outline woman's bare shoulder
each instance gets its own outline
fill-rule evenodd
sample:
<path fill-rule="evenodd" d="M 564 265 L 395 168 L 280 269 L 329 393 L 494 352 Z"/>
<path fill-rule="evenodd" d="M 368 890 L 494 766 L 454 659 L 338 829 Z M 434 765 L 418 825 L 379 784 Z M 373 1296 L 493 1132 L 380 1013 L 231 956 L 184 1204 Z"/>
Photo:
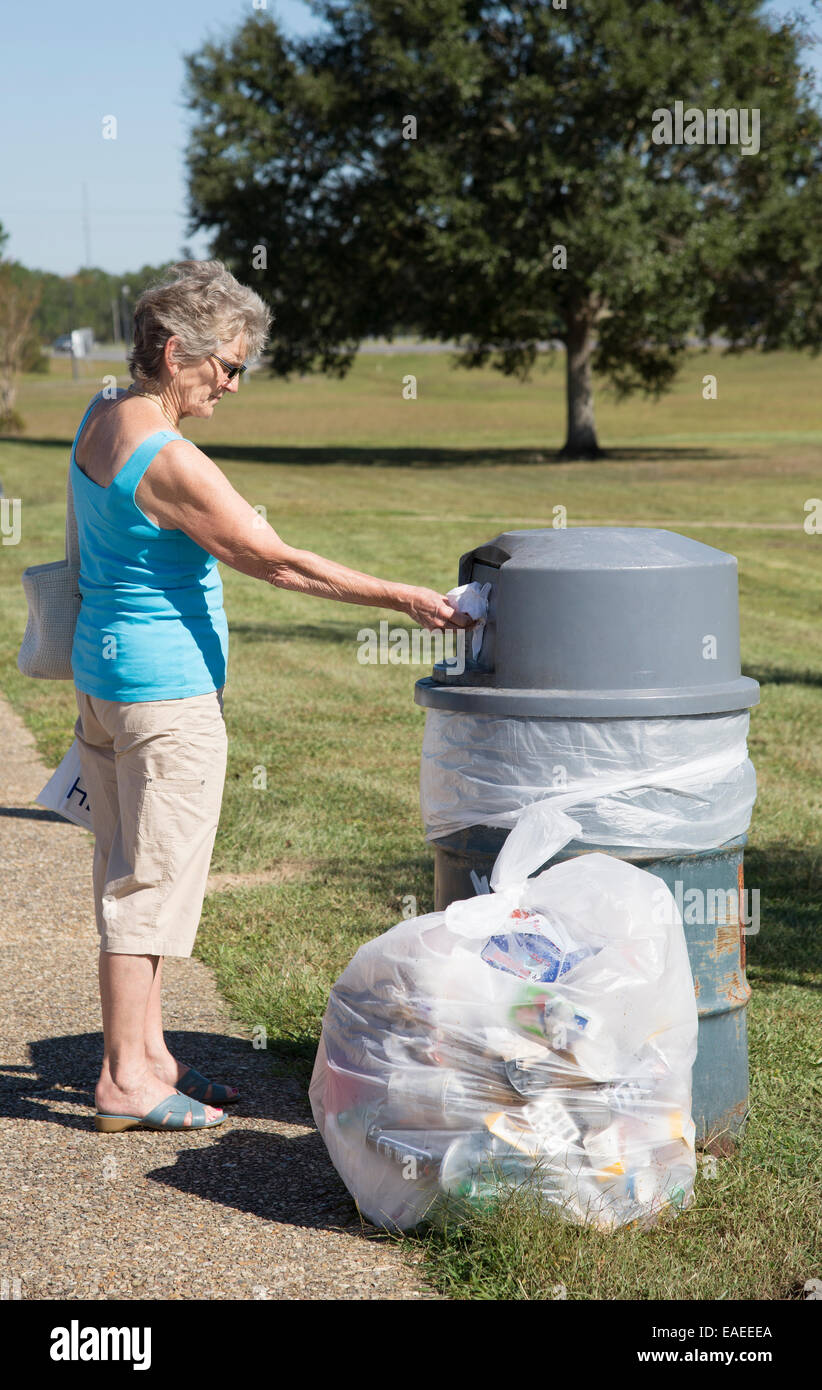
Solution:
<path fill-rule="evenodd" d="M 119 388 L 116 396 L 101 397 L 92 410 L 75 449 L 75 459 L 79 467 L 101 486 L 107 485 L 143 440 L 158 429 L 155 410 L 149 403 L 130 393 L 124 388 Z"/>

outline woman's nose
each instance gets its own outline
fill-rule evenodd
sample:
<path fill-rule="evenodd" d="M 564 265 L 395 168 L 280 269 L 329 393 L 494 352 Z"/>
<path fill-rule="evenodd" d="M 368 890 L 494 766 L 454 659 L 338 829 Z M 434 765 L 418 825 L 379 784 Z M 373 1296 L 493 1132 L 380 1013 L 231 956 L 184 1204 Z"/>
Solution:
<path fill-rule="evenodd" d="M 239 388 L 239 374 L 226 383 L 226 390 L 236 393 Z"/>

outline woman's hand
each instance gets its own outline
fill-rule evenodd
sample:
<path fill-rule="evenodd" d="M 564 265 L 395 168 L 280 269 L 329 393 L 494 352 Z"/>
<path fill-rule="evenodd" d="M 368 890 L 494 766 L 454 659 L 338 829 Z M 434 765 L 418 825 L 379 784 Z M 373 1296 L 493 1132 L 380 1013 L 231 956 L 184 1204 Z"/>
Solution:
<path fill-rule="evenodd" d="M 471 629 L 475 624 L 476 620 L 456 609 L 450 600 L 435 591 L 424 588 L 411 587 L 406 589 L 406 596 L 402 608 L 419 626 L 429 631 L 442 630 Z"/>

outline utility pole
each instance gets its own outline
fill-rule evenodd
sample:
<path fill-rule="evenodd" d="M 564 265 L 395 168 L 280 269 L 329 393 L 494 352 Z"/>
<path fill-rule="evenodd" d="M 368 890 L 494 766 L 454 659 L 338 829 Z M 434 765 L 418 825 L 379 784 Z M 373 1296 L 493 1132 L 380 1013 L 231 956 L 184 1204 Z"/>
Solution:
<path fill-rule="evenodd" d="M 76 381 L 79 377 L 79 367 L 77 358 L 74 352 L 73 331 L 73 327 L 76 317 L 76 302 L 75 285 L 72 277 L 69 282 L 70 283 L 71 305 L 71 321 L 69 326 L 70 342 L 70 349 L 72 373 L 72 378 Z"/>
<path fill-rule="evenodd" d="M 82 216 L 85 259 L 85 264 L 87 268 L 91 268 L 92 260 L 90 226 L 89 216 L 87 184 L 84 182 L 82 186 Z"/>
<path fill-rule="evenodd" d="M 123 336 L 124 341 L 127 348 L 131 345 L 131 334 L 129 304 L 129 289 L 127 285 L 121 285 L 121 317 Z"/>

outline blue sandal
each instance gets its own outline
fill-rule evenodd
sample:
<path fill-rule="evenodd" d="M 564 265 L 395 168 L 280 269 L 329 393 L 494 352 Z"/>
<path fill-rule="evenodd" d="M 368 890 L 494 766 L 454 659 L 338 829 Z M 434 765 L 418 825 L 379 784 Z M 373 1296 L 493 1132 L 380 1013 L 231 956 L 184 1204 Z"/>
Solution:
<path fill-rule="evenodd" d="M 105 1133 L 120 1132 L 134 1128 L 142 1127 L 154 1130 L 187 1131 L 218 1126 L 226 1119 L 225 1113 L 211 1120 L 206 1118 L 205 1107 L 199 1102 L 175 1091 L 158 1104 L 144 1117 L 103 1112 L 97 1112 L 94 1118 L 95 1130 Z M 191 1111 L 191 1121 L 188 1125 L 183 1122 Z"/>
<path fill-rule="evenodd" d="M 232 1103 L 238 1099 L 240 1095 L 239 1091 L 233 1095 L 229 1095 L 229 1088 L 219 1083 L 213 1083 L 193 1068 L 189 1069 L 177 1083 L 177 1089 L 186 1095 L 193 1097 L 200 1102 L 219 1107 Z M 205 1100 L 209 1085 L 213 1088 L 211 1099 Z"/>

